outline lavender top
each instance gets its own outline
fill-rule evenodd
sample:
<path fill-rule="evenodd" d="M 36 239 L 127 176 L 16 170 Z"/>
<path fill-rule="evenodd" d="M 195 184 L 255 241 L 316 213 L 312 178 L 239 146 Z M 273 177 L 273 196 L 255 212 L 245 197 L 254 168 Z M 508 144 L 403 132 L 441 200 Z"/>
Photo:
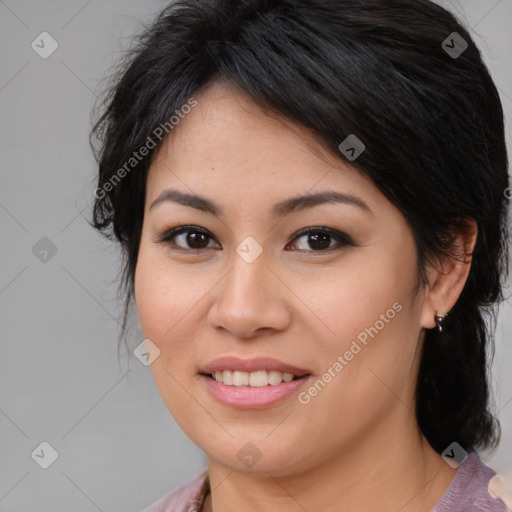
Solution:
<path fill-rule="evenodd" d="M 501 499 L 493 498 L 488 491 L 489 482 L 496 472 L 483 463 L 476 452 L 470 452 L 468 456 L 459 469 L 453 481 L 431 512 L 507 512 L 507 507 Z M 141 512 L 201 512 L 204 501 L 210 489 L 208 475 L 205 470 L 146 508 Z"/>

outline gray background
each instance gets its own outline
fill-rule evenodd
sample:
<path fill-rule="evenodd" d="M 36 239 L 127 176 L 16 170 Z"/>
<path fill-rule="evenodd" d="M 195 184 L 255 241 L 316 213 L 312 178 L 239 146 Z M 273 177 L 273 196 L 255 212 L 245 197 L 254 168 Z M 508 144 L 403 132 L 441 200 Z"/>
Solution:
<path fill-rule="evenodd" d="M 94 186 L 95 165 L 88 144 L 91 108 L 102 88 L 101 79 L 144 22 L 149 22 L 167 2 L 162 1 L 78 0 L 0 0 L 0 139 L 1 157 L 0 214 L 1 237 L 0 296 L 2 355 L 0 359 L 0 511 L 138 511 L 205 468 L 206 458 L 177 427 L 160 399 L 149 369 L 123 350 L 118 363 L 117 338 L 121 306 L 115 298 L 120 255 L 116 247 L 102 239 L 86 224 Z M 509 127 L 512 116 L 512 72 L 510 61 L 512 46 L 512 0 L 455 0 L 441 2 L 456 13 L 472 31 L 499 88 Z M 512 346 L 509 341 L 512 330 L 511 304 L 505 303 L 500 317 L 493 379 L 503 432 L 501 445 L 494 454 L 482 454 L 485 461 L 512 481 Z M 45 471 L 30 456 L 43 440 L 50 443 L 59 453 L 57 460 Z M 43 31 L 50 33 L 60 46 L 51 56 L 44 60 L 30 46 Z M 132 328 L 132 347 L 143 340 L 137 321 Z M 41 238 L 47 237 L 58 251 L 44 255 L 49 243 Z"/>

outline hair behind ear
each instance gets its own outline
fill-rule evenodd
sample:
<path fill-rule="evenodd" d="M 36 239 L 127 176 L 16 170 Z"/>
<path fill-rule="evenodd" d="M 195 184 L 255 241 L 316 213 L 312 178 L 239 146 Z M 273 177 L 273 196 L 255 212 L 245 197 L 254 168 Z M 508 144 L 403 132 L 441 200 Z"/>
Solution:
<path fill-rule="evenodd" d="M 487 379 L 487 362 L 488 358 L 486 341 L 489 334 L 481 313 L 477 306 L 462 295 L 450 312 L 445 322 L 442 333 L 433 330 L 427 330 L 422 351 L 422 357 L 418 374 L 416 410 L 419 426 L 435 450 L 441 453 L 455 440 L 465 449 L 494 447 L 499 441 L 500 435 L 499 423 L 489 411 L 490 396 Z"/>

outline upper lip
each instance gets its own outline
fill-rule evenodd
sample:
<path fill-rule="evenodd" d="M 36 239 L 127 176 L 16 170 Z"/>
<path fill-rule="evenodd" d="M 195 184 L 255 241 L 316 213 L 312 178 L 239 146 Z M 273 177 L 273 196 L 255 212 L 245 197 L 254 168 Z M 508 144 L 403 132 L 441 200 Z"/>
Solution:
<path fill-rule="evenodd" d="M 243 359 L 233 356 L 225 356 L 213 360 L 200 369 L 200 373 L 205 374 L 213 374 L 217 371 L 230 370 L 236 371 L 253 372 L 260 370 L 272 371 L 272 370 L 284 373 L 289 373 L 299 377 L 310 374 L 308 370 L 302 369 L 270 357 L 257 357 L 249 359 Z"/>

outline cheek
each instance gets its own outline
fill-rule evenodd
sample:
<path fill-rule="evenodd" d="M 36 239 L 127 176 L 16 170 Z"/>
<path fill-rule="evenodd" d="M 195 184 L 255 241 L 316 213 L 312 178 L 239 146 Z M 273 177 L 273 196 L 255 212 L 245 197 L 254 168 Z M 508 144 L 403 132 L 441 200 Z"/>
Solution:
<path fill-rule="evenodd" d="M 315 269 L 313 273 L 298 273 L 286 282 L 303 303 L 300 307 L 302 319 L 311 318 L 310 325 L 318 325 L 317 332 L 318 338 L 324 340 L 325 348 L 340 350 L 359 336 L 362 341 L 369 336 L 368 331 L 375 332 L 375 323 L 379 334 L 389 330 L 387 326 L 396 323 L 397 309 L 403 309 L 411 298 L 410 294 L 415 277 L 415 269 L 414 260 L 410 257 L 395 257 L 393 253 L 367 254 L 362 252 L 354 254 L 339 264 L 331 266 L 328 271 L 324 269 Z"/>
<path fill-rule="evenodd" d="M 408 394 L 414 381 L 416 349 L 419 332 L 419 312 L 416 299 L 412 291 L 416 282 L 415 253 L 395 255 L 391 252 L 345 265 L 319 280 L 297 278 L 296 287 L 303 286 L 297 294 L 308 297 L 307 303 L 321 321 L 316 329 L 318 348 L 317 354 L 321 360 L 320 372 L 329 383 L 330 392 L 322 393 L 328 411 L 342 404 L 352 410 L 360 408 L 363 401 L 368 405 L 373 404 L 373 410 L 381 409 L 384 402 L 396 399 L 390 389 Z"/>
<path fill-rule="evenodd" d="M 158 250 L 141 244 L 135 275 L 135 298 L 140 322 L 145 336 L 150 338 L 154 337 L 161 344 L 164 340 L 163 336 L 200 300 L 203 280 L 199 280 L 192 269 L 186 270 L 182 267 L 178 268 L 174 265 L 170 264 L 169 259 L 165 257 L 165 251 Z"/>
<path fill-rule="evenodd" d="M 218 272 L 203 268 L 199 270 L 200 265 L 185 265 L 173 262 L 166 252 L 148 245 L 141 245 L 135 276 L 135 296 L 140 324 L 145 338 L 149 339 L 160 349 L 160 355 L 151 365 L 151 370 L 161 394 L 169 408 L 179 399 L 169 397 L 181 396 L 180 385 L 197 373 L 198 356 L 201 352 L 201 340 L 205 341 L 206 317 L 205 301 L 208 301 L 208 294 L 214 287 L 219 278 Z"/>
<path fill-rule="evenodd" d="M 151 340 L 160 350 L 160 354 L 150 366 L 151 371 L 162 400 L 183 429 L 187 427 L 188 409 L 190 405 L 190 395 L 185 392 L 183 384 L 192 370 L 192 360 L 186 352 L 190 349 L 189 339 L 185 333 L 189 319 L 188 315 L 198 300 L 198 290 L 193 292 L 188 284 L 189 277 L 169 267 L 168 261 L 150 247 L 141 245 L 135 275 L 135 298 L 138 314 L 144 337 Z M 189 331 L 188 336 L 194 334 Z"/>
<path fill-rule="evenodd" d="M 164 294 L 165 286 L 165 282 L 162 276 L 159 266 L 152 261 L 147 251 L 141 245 L 135 275 L 135 287 L 134 294 L 140 323 L 145 337 L 156 341 L 155 333 L 160 331 L 162 320 L 167 317 L 162 315 L 165 308 L 164 302 L 167 300 Z"/>

